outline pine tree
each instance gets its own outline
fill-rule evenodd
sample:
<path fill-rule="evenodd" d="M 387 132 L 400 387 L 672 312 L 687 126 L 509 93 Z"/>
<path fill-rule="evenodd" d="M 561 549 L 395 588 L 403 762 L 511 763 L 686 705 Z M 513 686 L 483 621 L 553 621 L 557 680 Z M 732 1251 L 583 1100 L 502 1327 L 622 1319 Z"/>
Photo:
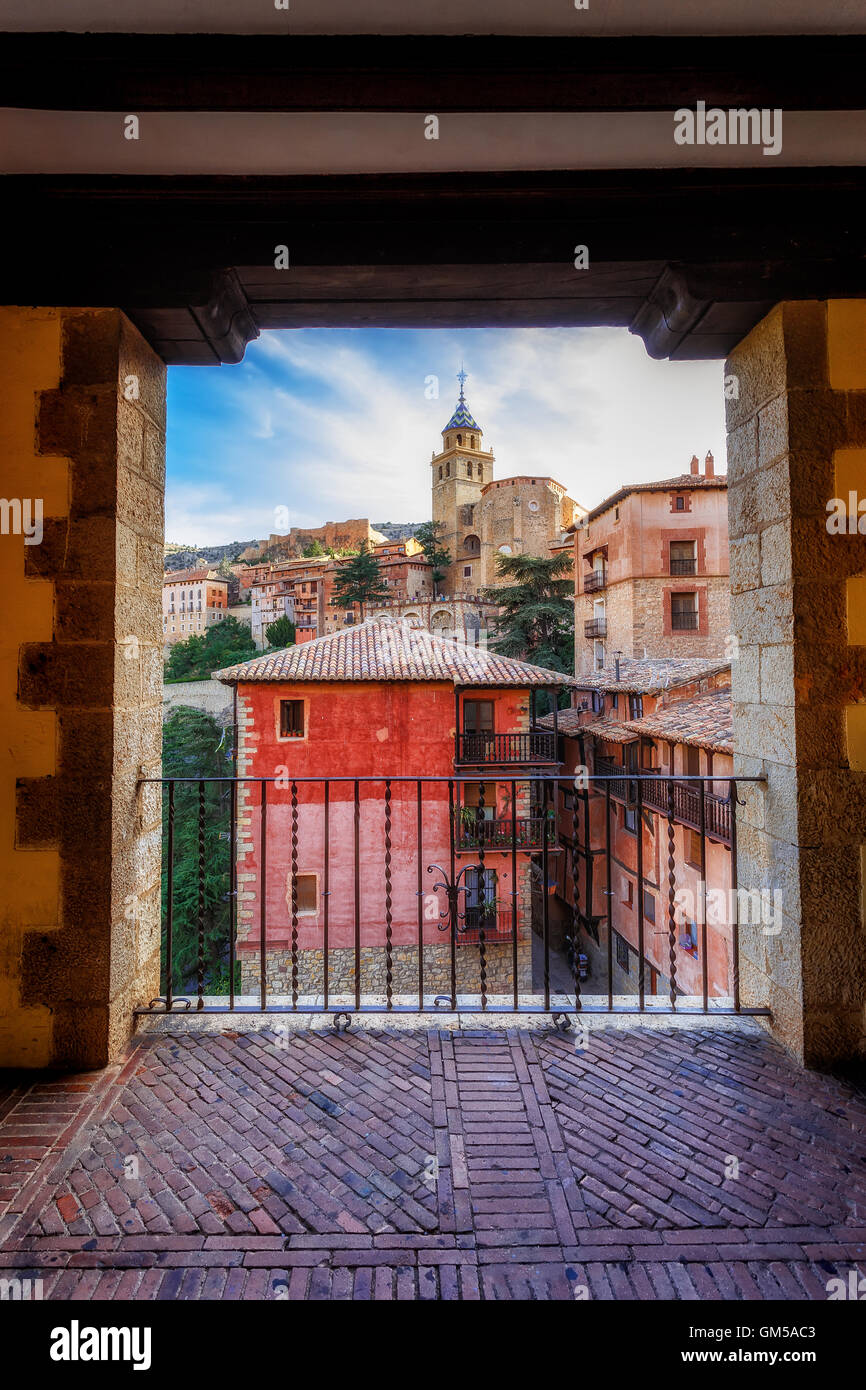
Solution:
<path fill-rule="evenodd" d="M 360 550 L 340 565 L 334 580 L 332 605 L 337 606 L 344 604 L 359 604 L 363 621 L 365 604 L 388 597 L 388 588 L 381 576 L 378 560 L 366 540 L 361 543 Z"/>
<path fill-rule="evenodd" d="M 228 616 L 220 622 L 215 623 L 202 635 L 194 634 L 188 639 L 172 646 L 166 666 L 165 677 L 167 682 L 209 679 L 213 671 L 242 662 L 257 654 L 250 628 L 233 617 Z"/>
<path fill-rule="evenodd" d="M 202 922 L 205 990 L 209 993 L 227 993 L 227 968 L 231 922 L 230 900 L 231 846 L 231 785 L 225 782 L 204 783 L 203 851 L 204 855 Z M 172 904 L 173 908 L 172 977 L 176 993 L 196 989 L 199 952 L 199 833 L 200 791 L 198 782 L 178 781 L 174 788 L 174 811 Z M 211 715 L 183 706 L 174 711 L 163 727 L 163 775 L 170 778 L 225 777 L 232 775 L 232 729 L 223 729 Z M 168 789 L 163 792 L 163 832 L 162 921 L 167 922 Z M 167 944 L 163 928 L 163 962 Z"/>
<path fill-rule="evenodd" d="M 416 529 L 415 538 L 422 547 L 425 556 L 432 566 L 432 579 L 435 591 L 440 583 L 446 578 L 446 569 L 452 562 L 452 556 L 442 539 L 444 523 L 436 521 L 424 522 Z"/>
<path fill-rule="evenodd" d="M 294 645 L 296 638 L 296 627 L 287 616 L 283 615 L 266 626 L 265 633 L 270 650 L 281 650 Z"/>
<path fill-rule="evenodd" d="M 487 590 L 486 596 L 495 602 L 501 610 L 496 625 L 496 634 L 492 645 L 495 651 L 559 672 L 572 673 L 574 668 L 574 590 L 571 556 L 563 554 L 548 559 L 529 555 L 497 555 L 497 573 L 501 578 L 511 580 L 510 584 Z"/>

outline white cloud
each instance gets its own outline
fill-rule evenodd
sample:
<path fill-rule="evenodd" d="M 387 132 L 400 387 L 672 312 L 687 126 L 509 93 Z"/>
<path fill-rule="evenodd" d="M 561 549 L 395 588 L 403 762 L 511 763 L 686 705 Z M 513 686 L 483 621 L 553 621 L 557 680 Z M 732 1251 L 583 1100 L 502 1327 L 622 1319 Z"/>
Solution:
<path fill-rule="evenodd" d="M 690 456 L 714 451 L 718 472 L 724 469 L 724 421 L 721 362 L 662 363 L 649 359 L 640 340 L 620 329 L 492 329 L 401 334 L 384 331 L 358 333 L 356 341 L 318 329 L 265 334 L 249 351 L 245 375 L 221 377 L 222 395 L 230 399 L 238 421 L 207 481 L 195 488 L 187 471 L 183 484 L 169 484 L 167 535 L 201 544 L 270 533 L 275 506 L 286 505 L 296 527 L 365 515 L 374 521 L 422 520 L 430 515 L 430 458 L 457 397 L 455 373 L 462 357 L 469 372 L 467 403 L 484 431 L 484 445 L 495 447 L 497 478 L 523 473 L 554 476 L 583 504 L 591 507 L 623 483 L 688 472 Z M 425 377 L 434 373 L 441 379 L 439 400 L 425 399 Z"/>

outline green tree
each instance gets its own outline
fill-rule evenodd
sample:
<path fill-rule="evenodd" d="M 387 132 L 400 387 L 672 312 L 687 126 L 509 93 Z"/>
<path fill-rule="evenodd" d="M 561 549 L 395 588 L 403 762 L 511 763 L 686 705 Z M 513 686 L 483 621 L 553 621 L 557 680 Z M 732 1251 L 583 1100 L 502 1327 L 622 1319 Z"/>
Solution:
<path fill-rule="evenodd" d="M 363 621 L 365 605 L 370 602 L 388 597 L 388 588 L 381 576 L 378 559 L 372 551 L 368 542 L 364 539 L 359 550 L 341 565 L 334 578 L 332 605 L 336 606 L 353 603 L 359 604 Z"/>
<path fill-rule="evenodd" d="M 215 623 L 201 636 L 194 634 L 184 642 L 178 642 L 171 649 L 166 665 L 165 680 L 170 683 L 180 681 L 209 679 L 213 671 L 250 659 L 257 651 L 250 628 L 233 617 L 228 616 L 220 622 Z"/>
<path fill-rule="evenodd" d="M 304 558 L 310 558 L 322 556 L 326 553 L 319 539 L 313 539 L 310 545 L 305 548 L 302 553 Z"/>
<path fill-rule="evenodd" d="M 500 609 L 493 646 L 495 651 L 559 672 L 572 673 L 574 668 L 574 589 L 571 557 L 563 554 L 548 558 L 525 555 L 497 555 L 497 576 L 512 582 L 486 591 L 486 596 L 495 602 Z"/>
<path fill-rule="evenodd" d="M 422 547 L 425 556 L 432 566 L 432 577 L 434 589 L 446 578 L 446 567 L 452 563 L 452 555 L 443 542 L 444 523 L 436 521 L 424 522 L 416 529 L 415 538 Z"/>
<path fill-rule="evenodd" d="M 178 781 L 173 785 L 174 824 L 172 866 L 172 983 L 178 994 L 198 988 L 200 895 L 205 990 L 209 993 L 227 993 L 227 967 L 231 926 L 230 894 L 231 872 L 231 783 L 204 782 L 203 819 L 200 842 L 201 784 L 197 781 Z M 232 776 L 232 732 L 203 711 L 182 707 L 175 709 L 163 727 L 163 776 L 167 778 L 223 778 Z M 163 923 L 163 992 L 166 984 L 169 792 L 163 789 L 162 919 Z M 203 869 L 199 863 L 202 848 Z"/>
<path fill-rule="evenodd" d="M 283 615 L 266 626 L 265 633 L 270 651 L 280 650 L 295 645 L 296 631 L 295 625 L 287 616 Z"/>

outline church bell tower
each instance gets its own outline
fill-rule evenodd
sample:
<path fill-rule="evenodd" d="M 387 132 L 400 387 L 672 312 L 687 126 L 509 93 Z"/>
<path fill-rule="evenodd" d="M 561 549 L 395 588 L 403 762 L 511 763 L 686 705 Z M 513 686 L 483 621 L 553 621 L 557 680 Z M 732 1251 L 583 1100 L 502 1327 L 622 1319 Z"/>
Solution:
<path fill-rule="evenodd" d="M 460 392 L 455 410 L 442 432 L 443 449 L 432 456 L 432 515 L 434 522 L 442 523 L 440 537 L 453 559 L 439 588 L 446 594 L 475 594 L 483 587 L 485 566 L 482 550 L 481 499 L 482 489 L 492 480 L 495 460 L 492 451 L 482 451 L 483 432 L 469 411 L 465 398 L 464 388 L 467 374 L 461 367 L 458 377 Z"/>

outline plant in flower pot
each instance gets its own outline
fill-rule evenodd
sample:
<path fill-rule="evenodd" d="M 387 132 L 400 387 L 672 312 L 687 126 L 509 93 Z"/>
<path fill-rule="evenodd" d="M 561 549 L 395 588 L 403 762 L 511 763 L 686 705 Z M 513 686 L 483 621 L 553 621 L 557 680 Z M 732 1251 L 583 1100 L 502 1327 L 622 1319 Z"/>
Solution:
<path fill-rule="evenodd" d="M 479 834 L 479 818 L 477 808 L 473 806 L 464 805 L 456 808 L 454 814 L 458 829 L 462 832 L 460 838 L 467 842 L 477 841 Z"/>
<path fill-rule="evenodd" d="M 486 899 L 479 904 L 477 909 L 478 919 L 478 926 L 484 929 L 485 933 L 495 927 L 498 913 L 498 902 L 494 899 Z"/>

